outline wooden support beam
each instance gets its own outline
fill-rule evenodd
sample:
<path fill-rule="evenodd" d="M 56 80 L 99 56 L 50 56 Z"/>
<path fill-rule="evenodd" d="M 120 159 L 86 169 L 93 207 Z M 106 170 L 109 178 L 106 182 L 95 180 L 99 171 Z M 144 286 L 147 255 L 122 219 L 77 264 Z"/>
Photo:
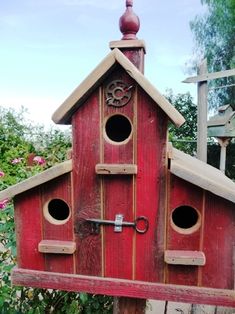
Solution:
<path fill-rule="evenodd" d="M 205 162 L 207 162 L 207 100 L 208 90 L 207 81 L 200 81 L 198 84 L 198 105 L 197 126 L 197 158 Z M 205 58 L 199 68 L 199 75 L 206 75 L 207 71 L 207 61 Z"/>
<path fill-rule="evenodd" d="M 217 305 L 231 307 L 235 307 L 235 290 L 229 290 L 197 287 L 158 283 L 152 283 L 140 281 L 136 281 L 121 279 L 108 278 L 92 276 L 86 276 L 71 274 L 59 273 L 33 270 L 18 268 L 14 268 L 11 276 L 13 285 L 28 286 L 39 288 L 44 288 L 71 291 L 81 291 L 96 294 L 101 294 L 120 297 L 131 297 L 143 299 L 148 299 L 166 300 L 180 302 Z"/>
<path fill-rule="evenodd" d="M 199 75 L 198 76 L 190 77 L 184 80 L 183 83 L 196 83 L 221 78 L 233 76 L 235 76 L 235 69 L 230 69 L 232 70 L 218 71 L 220 72 L 206 73 L 199 73 Z"/>

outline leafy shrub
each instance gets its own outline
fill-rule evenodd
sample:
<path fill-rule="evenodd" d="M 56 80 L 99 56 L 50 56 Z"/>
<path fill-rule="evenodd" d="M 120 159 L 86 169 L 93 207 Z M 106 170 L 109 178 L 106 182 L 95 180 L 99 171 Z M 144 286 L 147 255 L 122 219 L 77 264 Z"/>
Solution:
<path fill-rule="evenodd" d="M 17 183 L 56 164 L 66 159 L 68 150 L 71 146 L 71 132 L 68 130 L 63 132 L 59 129 L 52 128 L 46 131 L 43 126 L 35 125 L 25 119 L 26 110 L 23 108 L 18 112 L 11 109 L 0 108 L 0 191 L 13 184 Z M 14 213 L 13 204 L 8 200 L 0 200 L 0 277 L 1 281 L 0 286 L 0 313 L 5 314 L 28 313 L 28 314 L 45 313 L 67 313 L 71 314 L 76 313 L 112 313 L 112 298 L 100 296 L 94 296 L 83 293 L 67 292 L 54 290 L 36 289 L 11 286 L 10 275 L 12 269 L 16 263 L 16 244 L 14 228 Z"/>

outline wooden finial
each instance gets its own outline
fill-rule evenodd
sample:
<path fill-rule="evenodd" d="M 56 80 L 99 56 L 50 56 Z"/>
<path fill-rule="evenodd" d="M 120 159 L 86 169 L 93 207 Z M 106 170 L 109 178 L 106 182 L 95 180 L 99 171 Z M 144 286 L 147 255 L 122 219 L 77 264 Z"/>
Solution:
<path fill-rule="evenodd" d="M 139 30 L 140 26 L 140 22 L 138 16 L 134 13 L 132 8 L 133 4 L 133 0 L 126 0 L 126 10 L 124 14 L 121 17 L 119 21 L 119 28 L 123 35 L 122 40 L 124 40 L 137 39 L 136 35 Z"/>
<path fill-rule="evenodd" d="M 133 0 L 126 0 L 126 7 L 131 6 L 132 8 L 133 4 Z"/>

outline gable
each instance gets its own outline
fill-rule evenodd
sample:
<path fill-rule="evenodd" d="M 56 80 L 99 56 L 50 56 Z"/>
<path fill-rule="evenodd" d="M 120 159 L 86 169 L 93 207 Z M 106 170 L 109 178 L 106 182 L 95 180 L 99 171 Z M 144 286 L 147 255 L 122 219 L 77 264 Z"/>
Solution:
<path fill-rule="evenodd" d="M 76 110 L 80 107 L 89 96 L 94 89 L 101 84 L 101 83 L 118 64 L 133 78 L 154 101 L 167 115 L 172 122 L 177 126 L 182 125 L 185 121 L 181 114 L 171 105 L 165 97 L 160 94 L 160 93 L 145 77 L 129 60 L 119 49 L 115 48 L 112 52 L 110 52 L 107 56 L 90 74 L 74 91 L 65 101 L 55 112 L 52 117 L 54 122 L 60 124 L 70 124 L 72 116 Z"/>

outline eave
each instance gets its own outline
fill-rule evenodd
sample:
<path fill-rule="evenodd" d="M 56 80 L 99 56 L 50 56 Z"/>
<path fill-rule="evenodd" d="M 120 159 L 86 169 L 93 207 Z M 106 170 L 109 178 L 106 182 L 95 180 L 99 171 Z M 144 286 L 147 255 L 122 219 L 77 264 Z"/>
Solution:
<path fill-rule="evenodd" d="M 172 147 L 170 154 L 170 172 L 175 175 L 203 189 L 230 201 L 235 203 L 235 183 L 216 168 L 211 166 L 206 163 L 199 160 Z"/>
<path fill-rule="evenodd" d="M 58 124 L 70 124 L 73 113 L 81 106 L 91 93 L 112 70 L 117 64 L 121 65 L 126 72 L 133 78 L 154 101 L 168 116 L 171 121 L 177 126 L 182 125 L 185 121 L 183 117 L 168 101 L 145 77 L 129 60 L 119 49 L 115 48 L 106 57 L 75 90 L 55 112 L 52 117 L 53 121 Z"/>
<path fill-rule="evenodd" d="M 2 191 L 0 191 L 0 200 L 9 199 L 17 195 L 27 191 L 38 186 L 54 179 L 62 175 L 72 171 L 72 160 L 68 160 L 52 167 L 40 173 L 29 178 Z"/>

